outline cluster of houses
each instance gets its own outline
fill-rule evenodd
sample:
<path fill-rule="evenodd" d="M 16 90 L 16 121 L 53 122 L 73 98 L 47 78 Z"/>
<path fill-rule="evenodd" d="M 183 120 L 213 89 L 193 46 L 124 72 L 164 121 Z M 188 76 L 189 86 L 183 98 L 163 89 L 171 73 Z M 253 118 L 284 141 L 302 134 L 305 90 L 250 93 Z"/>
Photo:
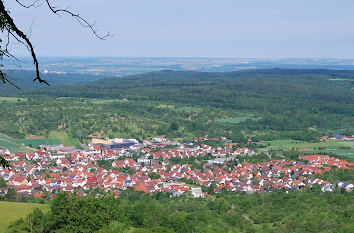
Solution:
<path fill-rule="evenodd" d="M 254 151 L 247 148 L 238 148 L 237 145 L 223 138 L 224 144 L 214 147 L 203 143 L 195 144 L 201 139 L 196 139 L 191 142 L 181 144 L 171 142 L 164 138 L 158 138 L 151 141 L 146 140 L 141 143 L 135 142 L 127 147 L 115 147 L 99 144 L 91 144 L 86 149 L 74 150 L 70 148 L 66 151 L 58 148 L 54 151 L 49 151 L 42 148 L 36 152 L 18 153 L 12 153 L 6 149 L 0 149 L 0 155 L 12 163 L 9 169 L 0 167 L 0 178 L 5 180 L 7 187 L 0 189 L 0 194 L 6 193 L 9 188 L 16 189 L 19 194 L 32 195 L 38 199 L 49 195 L 54 196 L 57 191 L 74 192 L 81 194 L 96 188 L 107 190 L 118 195 L 122 190 L 133 189 L 147 193 L 158 192 L 168 192 L 174 197 L 185 193 L 194 197 L 203 197 L 208 194 L 202 190 L 212 190 L 212 192 L 219 192 L 223 190 L 237 191 L 251 194 L 257 192 L 270 192 L 280 188 L 288 191 L 305 189 L 317 184 L 325 191 L 332 191 L 337 187 L 342 187 L 348 191 L 353 190 L 353 184 L 337 181 L 333 183 L 318 178 L 314 178 L 313 174 L 322 174 L 336 167 L 338 169 L 354 169 L 354 163 L 324 155 L 301 156 L 299 161 L 275 160 L 266 162 L 252 163 L 227 163 L 238 155 L 257 156 Z M 197 168 L 191 164 L 180 164 L 172 158 L 185 159 L 195 158 L 202 165 Z M 202 162 L 197 158 L 204 158 L 208 156 L 208 160 Z M 208 137 L 201 140 L 208 141 Z"/>

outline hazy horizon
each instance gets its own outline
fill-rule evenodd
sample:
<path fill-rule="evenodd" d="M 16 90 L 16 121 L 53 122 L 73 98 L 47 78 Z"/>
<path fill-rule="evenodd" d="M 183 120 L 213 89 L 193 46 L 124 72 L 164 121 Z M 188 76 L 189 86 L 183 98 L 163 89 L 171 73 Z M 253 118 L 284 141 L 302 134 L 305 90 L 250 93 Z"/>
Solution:
<path fill-rule="evenodd" d="M 347 0 L 335 1 L 323 0 L 287 2 L 278 0 L 263 1 L 257 0 L 249 2 L 225 0 L 221 3 L 207 0 L 186 1 L 186 0 L 168 2 L 160 0 L 145 2 L 135 1 L 107 0 L 103 3 L 97 0 L 78 0 L 74 2 L 67 0 L 54 2 L 55 6 L 65 7 L 70 5 L 70 10 L 77 12 L 91 22 L 97 20 L 97 27 L 100 33 L 110 32 L 115 36 L 105 41 L 99 40 L 87 29 L 80 26 L 68 16 L 59 17 L 51 13 L 44 4 L 38 8 L 26 9 L 21 7 L 14 1 L 5 0 L 5 4 L 18 25 L 25 33 L 31 28 L 31 38 L 39 57 L 143 57 L 199 57 L 222 58 L 300 58 L 325 58 L 354 59 L 354 30 L 349 26 L 354 24 L 354 2 Z M 14 45 L 12 52 L 18 56 L 29 56 L 25 48 Z"/>

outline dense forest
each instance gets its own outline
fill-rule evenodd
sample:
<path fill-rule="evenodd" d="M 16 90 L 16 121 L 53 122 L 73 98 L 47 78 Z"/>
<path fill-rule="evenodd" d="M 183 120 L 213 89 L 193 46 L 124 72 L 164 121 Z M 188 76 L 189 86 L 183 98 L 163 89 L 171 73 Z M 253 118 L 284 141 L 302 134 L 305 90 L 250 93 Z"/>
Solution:
<path fill-rule="evenodd" d="M 38 209 L 26 217 L 15 222 L 9 227 L 8 232 L 115 232 L 219 232 L 354 232 L 354 203 L 353 192 L 349 193 L 338 190 L 333 193 L 323 193 L 314 187 L 310 190 L 303 192 L 296 191 L 287 193 L 281 190 L 273 193 L 269 193 L 250 195 L 236 193 L 224 192 L 202 199 L 185 196 L 170 198 L 168 194 L 161 193 L 153 194 L 146 194 L 135 191 L 125 191 L 116 199 L 109 194 L 93 193 L 86 197 L 74 196 L 70 198 L 64 193 L 58 194 L 56 198 L 52 201 L 49 213 L 43 213 Z"/>
<path fill-rule="evenodd" d="M 58 97 L 71 96 L 101 98 L 124 98 L 133 100 L 162 101 L 192 105 L 206 105 L 216 107 L 243 110 L 243 109 L 276 113 L 306 110 L 312 113 L 345 114 L 353 113 L 353 99 L 354 71 L 306 70 L 286 70 L 276 69 L 272 70 L 243 71 L 223 73 L 213 73 L 164 71 L 104 80 L 85 85 L 56 87 L 43 89 L 35 92 Z"/>

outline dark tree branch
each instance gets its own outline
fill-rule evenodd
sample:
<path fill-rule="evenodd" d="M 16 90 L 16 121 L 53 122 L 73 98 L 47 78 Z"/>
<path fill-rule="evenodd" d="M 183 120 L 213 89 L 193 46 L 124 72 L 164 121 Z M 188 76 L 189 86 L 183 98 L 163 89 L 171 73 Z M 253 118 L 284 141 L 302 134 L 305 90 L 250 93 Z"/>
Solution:
<path fill-rule="evenodd" d="M 0 0 L 0 16 L 3 18 L 1 28 L 2 31 L 7 30 L 7 37 L 8 41 L 7 41 L 5 49 L 0 51 L 2 55 L 13 58 L 17 61 L 19 60 L 9 52 L 8 48 L 10 39 L 10 35 L 15 38 L 15 40 L 24 45 L 29 51 L 32 57 L 34 65 L 35 65 L 36 75 L 33 81 L 37 81 L 40 83 L 44 83 L 49 86 L 48 82 L 40 77 L 39 67 L 39 63 L 33 46 L 30 40 L 29 41 L 29 36 L 21 31 L 14 22 L 8 11 L 6 10 L 4 5 L 3 0 Z M 81 26 L 89 28 L 98 39 L 104 40 L 112 36 L 109 32 L 105 35 L 99 35 L 95 26 L 96 22 L 92 23 L 92 24 L 78 14 L 74 13 L 67 9 L 63 9 L 52 6 L 50 0 L 45 0 L 46 4 L 53 13 L 60 16 L 60 13 L 64 13 L 69 15 L 78 22 Z M 30 4 L 25 4 L 20 0 L 15 0 L 19 5 L 25 8 L 38 7 L 41 5 L 41 0 L 35 0 Z M 19 89 L 19 87 L 10 81 L 6 78 L 3 72 L 1 72 L 0 77 L 3 82 L 7 82 Z"/>
<path fill-rule="evenodd" d="M 15 84 L 8 79 L 6 77 L 4 73 L 0 70 L 0 78 L 5 84 L 6 82 L 10 84 L 19 90 L 21 90 L 18 85 Z"/>
<path fill-rule="evenodd" d="M 31 42 L 27 36 L 17 27 L 12 18 L 6 10 L 4 5 L 2 1 L 0 1 L 0 12 L 4 17 L 6 21 L 6 22 L 9 26 L 8 31 L 10 28 L 10 34 L 12 30 L 14 32 L 19 36 L 19 37 L 25 41 L 30 52 L 36 69 L 36 78 L 32 81 L 34 81 L 38 80 L 40 83 L 44 83 L 48 85 L 49 87 L 49 83 L 45 80 L 41 79 L 39 69 L 39 63 L 33 46 Z"/>
<path fill-rule="evenodd" d="M 26 5 L 21 2 L 22 1 L 16 0 L 17 3 L 21 6 L 25 8 L 29 8 L 34 7 L 36 8 L 40 6 L 40 0 L 35 0 L 32 4 Z"/>
<path fill-rule="evenodd" d="M 10 35 L 15 38 L 18 42 L 26 46 L 30 53 L 31 54 L 36 71 L 36 76 L 33 81 L 37 81 L 40 83 L 46 83 L 49 87 L 49 83 L 45 80 L 41 79 L 39 69 L 39 63 L 33 46 L 27 35 L 17 27 L 9 13 L 5 8 L 3 1 L 4 0 L 0 0 L 0 16 L 1 20 L 0 28 L 1 32 L 7 31 L 7 41 L 4 49 L 0 49 L 0 59 L 4 56 L 10 57 L 18 61 L 18 59 L 9 52 L 8 48 L 10 41 Z M 66 13 L 74 18 L 81 25 L 90 29 L 98 39 L 104 40 L 112 36 L 110 33 L 102 36 L 97 33 L 97 29 L 95 29 L 95 21 L 92 25 L 86 20 L 79 15 L 72 12 L 66 9 L 59 9 L 51 5 L 50 0 L 45 0 L 50 10 L 55 14 L 60 16 L 60 12 Z M 41 5 L 40 0 L 34 0 L 31 4 L 27 5 L 20 0 L 15 0 L 19 5 L 25 8 L 38 7 Z M 0 69 L 0 80 L 5 83 L 8 83 L 12 85 L 16 88 L 20 90 L 19 86 L 7 79 L 5 73 Z M 5 168 L 9 168 L 10 166 L 9 162 L 0 155 L 0 166 L 3 166 Z M 29 32 L 29 34 L 31 30 L 31 25 Z"/>
<path fill-rule="evenodd" d="M 106 34 L 102 36 L 98 34 L 97 29 L 94 28 L 96 22 L 92 23 L 92 24 L 90 23 L 79 15 L 79 14 L 74 13 L 66 9 L 60 9 L 51 5 L 50 0 L 45 0 L 50 10 L 55 14 L 60 16 L 59 12 L 65 13 L 71 16 L 75 19 L 76 19 L 79 24 L 84 27 L 88 27 L 94 34 L 96 37 L 102 40 L 104 40 L 112 36 L 109 32 Z"/>

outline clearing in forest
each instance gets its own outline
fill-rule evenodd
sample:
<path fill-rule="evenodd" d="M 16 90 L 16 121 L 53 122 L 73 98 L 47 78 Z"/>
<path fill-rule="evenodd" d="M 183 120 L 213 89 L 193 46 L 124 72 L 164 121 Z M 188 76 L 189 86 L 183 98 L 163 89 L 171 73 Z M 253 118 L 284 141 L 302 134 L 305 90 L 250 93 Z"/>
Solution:
<path fill-rule="evenodd" d="M 51 131 L 48 136 L 49 139 L 56 139 L 60 141 L 60 143 L 64 145 L 65 146 L 73 146 L 80 145 L 80 144 L 77 139 L 70 137 L 66 132 L 60 131 Z"/>

